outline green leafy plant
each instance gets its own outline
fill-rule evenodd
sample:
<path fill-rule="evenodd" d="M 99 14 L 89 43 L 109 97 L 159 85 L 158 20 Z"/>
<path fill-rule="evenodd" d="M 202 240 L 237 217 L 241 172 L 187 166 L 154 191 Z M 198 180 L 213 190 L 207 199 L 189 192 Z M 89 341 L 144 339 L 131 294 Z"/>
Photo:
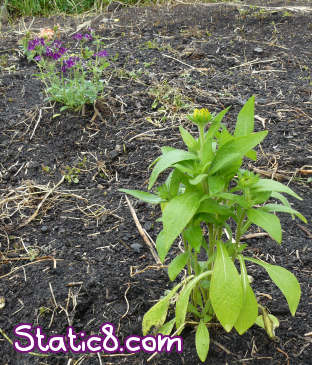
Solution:
<path fill-rule="evenodd" d="M 81 170 L 79 169 L 80 168 L 67 166 L 65 167 L 66 171 L 64 174 L 64 176 L 65 180 L 69 183 L 73 183 L 77 184 L 79 181 L 79 174 Z"/>
<path fill-rule="evenodd" d="M 154 161 L 148 188 L 152 189 L 158 178 L 165 170 L 171 169 L 169 175 L 163 184 L 158 187 L 156 194 L 135 190 L 121 189 L 121 191 L 152 204 L 160 204 L 162 213 L 161 220 L 163 227 L 156 240 L 156 247 L 160 260 L 164 262 L 170 249 L 177 237 L 181 235 L 184 249 L 182 253 L 175 257 L 168 266 L 169 279 L 173 281 L 181 277 L 181 272 L 185 272 L 185 277 L 144 315 L 142 326 L 144 336 L 154 327 L 155 332 L 165 334 L 180 334 L 185 326 L 191 324 L 196 326 L 195 344 L 200 361 L 206 361 L 210 342 L 209 327 L 212 321 L 218 320 L 225 331 L 230 332 L 233 326 L 240 335 L 246 332 L 252 325 L 257 324 L 265 329 L 270 338 L 275 339 L 274 329 L 278 326 L 278 320 L 259 304 L 251 286 L 251 280 L 247 273 L 246 262 L 259 265 L 264 269 L 286 298 L 291 314 L 295 315 L 301 293 L 299 283 L 292 273 L 283 268 L 243 254 L 246 244 L 241 242 L 242 237 L 252 224 L 262 227 L 279 245 L 282 240 L 282 232 L 280 222 L 275 212 L 288 213 L 306 222 L 306 218 L 292 208 L 284 193 L 301 200 L 298 195 L 287 186 L 273 180 L 261 178 L 252 172 L 241 168 L 244 157 L 255 160 L 257 156 L 253 149 L 266 137 L 267 131 L 254 132 L 254 97 L 250 97 L 239 113 L 234 131 L 232 135 L 221 121 L 230 108 L 228 108 L 215 115 L 204 109 L 196 110 L 188 118 L 198 126 L 199 135 L 197 139 L 181 126 L 180 134 L 188 150 L 166 147 L 162 147 L 162 155 Z M 171 303 L 175 303 L 174 316 L 166 322 L 169 308 Z M 199 254 L 205 252 L 205 259 L 199 260 Z"/>
<path fill-rule="evenodd" d="M 55 35 L 52 39 L 38 38 L 31 39 L 28 34 L 22 41 L 22 47 L 25 55 L 29 61 L 36 61 L 41 73 L 34 75 L 44 82 L 48 96 L 47 100 L 56 101 L 65 105 L 60 109 L 62 111 L 69 108 L 77 111 L 84 110 L 85 104 L 93 104 L 103 91 L 107 81 L 103 77 L 104 70 L 110 65 L 106 58 L 108 55 L 106 51 L 101 49 L 102 44 L 101 40 L 94 35 L 91 29 L 86 34 L 78 33 L 74 34 L 73 39 L 77 41 L 77 46 L 79 46 L 79 54 L 70 53 L 70 49 L 64 47 L 64 42 L 57 38 L 57 27 L 54 30 Z M 87 46 L 92 42 L 93 48 Z"/>
<path fill-rule="evenodd" d="M 18 16 L 36 16 L 40 15 L 47 16 L 58 13 L 77 14 L 87 11 L 93 8 L 100 9 L 100 0 L 56 0 L 52 1 L 40 0 L 8 0 L 8 9 L 11 15 L 15 17 Z"/>
<path fill-rule="evenodd" d="M 168 111 L 177 112 L 182 110 L 180 109 L 185 109 L 190 107 L 190 100 L 183 96 L 179 89 L 170 86 L 167 81 L 163 81 L 163 82 L 149 89 L 148 90 L 148 94 L 154 98 L 151 108 L 160 112 L 166 113 L 167 109 Z"/>

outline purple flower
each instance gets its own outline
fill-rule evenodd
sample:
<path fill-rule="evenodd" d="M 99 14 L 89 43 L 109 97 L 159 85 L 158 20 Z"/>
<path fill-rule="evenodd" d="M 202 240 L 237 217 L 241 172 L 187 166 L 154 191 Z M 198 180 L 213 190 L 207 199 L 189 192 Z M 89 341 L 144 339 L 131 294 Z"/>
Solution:
<path fill-rule="evenodd" d="M 67 69 L 72 68 L 75 64 L 78 59 L 79 61 L 79 57 L 77 60 L 77 57 L 71 57 L 66 60 L 63 60 L 63 64 L 61 68 L 61 69 L 63 73 L 66 72 Z"/>
<path fill-rule="evenodd" d="M 59 40 L 57 39 L 53 41 L 52 45 L 56 48 L 60 48 L 60 47 L 62 44 L 63 43 Z"/>
<path fill-rule="evenodd" d="M 101 57 L 101 58 L 109 56 L 108 55 L 108 54 L 106 50 L 102 50 L 96 54 L 93 55 L 96 57 Z"/>
<path fill-rule="evenodd" d="M 50 47 L 46 47 L 45 56 L 48 57 L 53 57 L 53 52 L 51 48 Z"/>
<path fill-rule="evenodd" d="M 86 33 L 85 35 L 84 33 L 84 39 L 87 40 L 91 41 L 93 38 L 91 34 Z"/>
<path fill-rule="evenodd" d="M 59 60 L 57 59 L 61 58 L 61 54 L 60 54 L 57 52 L 53 53 L 52 54 L 52 58 L 55 60 Z"/>
<path fill-rule="evenodd" d="M 35 49 L 36 47 L 41 45 L 44 46 L 45 44 L 44 39 L 42 38 L 34 38 L 34 39 L 29 41 L 28 44 L 28 51 L 36 50 Z"/>
<path fill-rule="evenodd" d="M 62 55 L 65 53 L 66 53 L 67 49 L 63 48 L 65 47 L 60 47 L 58 51 L 59 54 Z"/>
<path fill-rule="evenodd" d="M 81 40 L 83 37 L 84 36 L 80 33 L 77 33 L 73 35 L 73 39 L 77 40 Z"/>
<path fill-rule="evenodd" d="M 35 44 L 33 42 L 29 41 L 28 45 L 28 49 L 27 47 L 28 51 L 31 51 L 35 49 Z"/>
<path fill-rule="evenodd" d="M 37 62 L 41 60 L 41 56 L 39 55 L 38 55 L 34 57 L 34 60 L 37 61 Z"/>

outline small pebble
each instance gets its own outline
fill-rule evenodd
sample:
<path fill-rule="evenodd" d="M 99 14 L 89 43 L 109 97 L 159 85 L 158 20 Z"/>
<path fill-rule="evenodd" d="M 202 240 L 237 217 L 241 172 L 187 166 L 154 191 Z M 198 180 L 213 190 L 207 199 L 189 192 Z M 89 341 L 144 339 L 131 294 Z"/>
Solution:
<path fill-rule="evenodd" d="M 0 309 L 3 309 L 5 306 L 5 298 L 2 296 L 0 296 Z"/>
<path fill-rule="evenodd" d="M 135 243 L 130 245 L 131 249 L 133 249 L 135 252 L 140 253 L 141 250 L 143 246 L 141 244 Z"/>
<path fill-rule="evenodd" d="M 144 229 L 147 231 L 149 231 L 153 228 L 153 224 L 150 222 L 146 222 L 144 225 Z"/>
<path fill-rule="evenodd" d="M 44 233 L 46 233 L 48 231 L 48 227 L 44 225 L 41 227 L 41 232 Z"/>
<path fill-rule="evenodd" d="M 256 103 L 261 104 L 266 104 L 267 103 L 267 99 L 263 98 L 258 98 L 256 101 Z"/>
<path fill-rule="evenodd" d="M 117 152 L 122 152 L 123 148 L 122 145 L 116 144 L 115 149 Z"/>
<path fill-rule="evenodd" d="M 254 52 L 258 54 L 262 54 L 263 53 L 263 49 L 260 47 L 256 47 L 254 50 Z"/>
<path fill-rule="evenodd" d="M 109 151 L 109 155 L 110 159 L 114 160 L 115 159 L 118 157 L 119 153 L 118 151 L 114 150 L 110 152 Z"/>

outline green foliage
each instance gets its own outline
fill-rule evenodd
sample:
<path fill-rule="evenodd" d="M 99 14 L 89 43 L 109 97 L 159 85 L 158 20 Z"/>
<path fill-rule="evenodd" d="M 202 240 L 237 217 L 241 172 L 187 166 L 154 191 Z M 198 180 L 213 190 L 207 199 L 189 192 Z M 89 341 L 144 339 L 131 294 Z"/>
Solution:
<path fill-rule="evenodd" d="M 55 0 L 51 1 L 43 0 L 9 0 L 7 5 L 9 13 L 12 17 L 21 16 L 36 16 L 41 15 L 46 16 L 54 13 L 58 13 L 79 14 L 86 11 L 90 10 L 92 8 L 99 8 L 103 1 L 99 0 Z"/>
<path fill-rule="evenodd" d="M 256 324 L 264 328 L 271 339 L 275 338 L 274 330 L 278 325 L 278 320 L 267 313 L 266 309 L 257 303 L 257 299 L 250 284 L 245 262 L 250 261 L 264 268 L 270 277 L 286 298 L 291 314 L 294 316 L 298 306 L 301 293 L 299 283 L 293 274 L 279 266 L 268 264 L 260 260 L 244 256 L 243 252 L 247 245 L 240 242 L 243 234 L 254 224 L 264 229 L 279 244 L 282 240 L 281 222 L 274 212 L 288 213 L 306 222 L 305 217 L 292 208 L 283 193 L 301 199 L 298 195 L 287 186 L 273 180 L 263 179 L 252 172 L 241 168 L 244 157 L 256 159 L 256 153 L 253 149 L 266 137 L 267 131 L 254 132 L 254 97 L 250 97 L 239 113 L 233 136 L 221 122 L 228 109 L 222 111 L 216 115 L 206 109 L 196 110 L 188 118 L 197 125 L 199 132 L 198 138 L 194 137 L 184 128 L 180 126 L 180 134 L 188 150 L 163 147 L 161 156 L 154 161 L 148 189 L 152 189 L 159 176 L 170 168 L 171 172 L 165 181 L 157 190 L 156 194 L 123 189 L 121 191 L 152 204 L 160 204 L 162 215 L 160 220 L 164 227 L 157 237 L 156 248 L 160 259 L 163 263 L 176 238 L 181 235 L 185 250 L 173 259 L 167 268 L 170 280 L 176 280 L 183 269 L 186 271 L 186 279 L 177 285 L 145 314 L 143 321 L 143 331 L 144 335 L 153 327 L 168 334 L 174 332 L 179 335 L 187 323 L 196 324 L 195 342 L 198 355 L 201 361 L 205 361 L 208 353 L 210 339 L 208 330 L 210 321 L 218 320 L 227 333 L 234 327 L 239 334 L 245 333 L 252 325 Z M 171 302 L 175 303 L 175 316 L 166 322 Z M 198 255 L 204 251 L 207 259 L 199 262 Z M 278 200 L 281 204 L 273 203 L 270 199 Z M 224 238 L 224 230 L 229 238 Z"/>
<path fill-rule="evenodd" d="M 76 167 L 73 167 L 67 166 L 65 167 L 66 171 L 64 174 L 64 176 L 65 180 L 69 183 L 73 183 L 77 184 L 79 181 L 79 177 L 80 169 Z"/>
<path fill-rule="evenodd" d="M 80 34 L 76 34 L 81 37 L 77 42 L 80 46 L 78 54 L 73 54 L 69 52 L 70 50 L 65 48 L 62 41 L 55 37 L 51 39 L 36 38 L 31 40 L 28 34 L 22 41 L 22 47 L 25 55 L 29 61 L 35 61 L 41 72 L 35 75 L 38 79 L 42 80 L 46 87 L 47 100 L 58 102 L 62 104 L 61 111 L 68 109 L 72 109 L 76 111 L 82 110 L 86 104 L 93 104 L 103 92 L 107 81 L 103 77 L 104 70 L 110 65 L 106 59 L 107 53 L 99 48 L 104 44 L 90 30 L 90 33 Z M 91 50 L 86 43 L 92 43 L 93 46 Z M 53 30 L 57 35 L 57 27 Z"/>
<path fill-rule="evenodd" d="M 91 10 L 102 11 L 104 8 L 112 3 L 112 0 L 55 0 L 51 1 L 47 0 L 7 0 L 8 4 L 7 5 L 8 10 L 11 17 L 14 18 L 21 16 L 48 16 L 54 14 L 66 13 L 67 14 L 80 14 Z M 142 5 L 152 3 L 156 3 L 156 0 L 121 0 L 120 3 L 126 5 Z M 159 1 L 157 0 L 157 4 Z"/>

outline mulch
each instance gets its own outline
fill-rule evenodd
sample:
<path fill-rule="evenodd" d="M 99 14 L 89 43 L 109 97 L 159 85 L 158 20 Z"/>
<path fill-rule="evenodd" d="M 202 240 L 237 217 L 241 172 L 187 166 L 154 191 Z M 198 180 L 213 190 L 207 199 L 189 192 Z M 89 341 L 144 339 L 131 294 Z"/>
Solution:
<path fill-rule="evenodd" d="M 163 269 L 158 266 L 138 231 L 124 196 L 118 189 L 123 188 L 147 190 L 148 166 L 160 153 L 160 147 L 168 145 L 183 148 L 178 133 L 179 124 L 194 131 L 186 116 L 196 107 L 205 107 L 214 112 L 232 106 L 224 121 L 232 130 L 238 111 L 252 94 L 256 95 L 255 130 L 266 129 L 270 132 L 259 148 L 257 162 L 246 161 L 246 166 L 264 176 L 271 177 L 287 184 L 302 197 L 302 201 L 289 200 L 309 220 L 306 226 L 287 215 L 280 214 L 284 239 L 280 246 L 264 235 L 246 240 L 248 254 L 282 266 L 292 271 L 301 283 L 302 296 L 296 316 L 292 318 L 282 294 L 260 268 L 250 265 L 249 272 L 254 278 L 253 287 L 260 303 L 280 319 L 280 327 L 275 331 L 279 341 L 271 341 L 263 330 L 255 326 L 242 336 L 216 328 L 211 333 L 212 341 L 206 364 L 311 364 L 312 328 L 311 306 L 312 302 L 311 276 L 312 272 L 312 191 L 311 186 L 312 154 L 312 91 L 311 68 L 312 20 L 308 2 L 262 1 L 249 6 L 230 4 L 179 4 L 154 7 L 123 7 L 117 3 L 111 5 L 105 13 L 77 17 L 25 18 L 2 30 L 0 37 L 0 295 L 5 305 L 0 311 L 0 364 L 146 364 L 150 354 L 102 354 L 101 358 L 93 354 L 51 354 L 47 358 L 17 353 L 4 335 L 13 340 L 13 329 L 19 322 L 41 327 L 47 335 L 64 334 L 70 324 L 78 332 L 97 333 L 103 321 L 114 323 L 121 341 L 131 334 L 140 335 L 142 316 L 172 285 Z M 47 102 L 43 84 L 33 75 L 38 72 L 36 65 L 25 60 L 18 43 L 27 30 L 38 32 L 40 28 L 59 24 L 64 37 L 74 32 L 82 25 L 91 26 L 105 43 L 112 62 L 103 75 L 108 82 L 103 97 L 94 106 L 88 106 L 84 115 L 68 111 L 60 112 L 61 105 Z M 194 330 L 188 327 L 183 333 L 184 353 L 157 354 L 149 364 L 199 364 L 194 343 Z M 130 199 L 139 221 L 153 241 L 162 227 L 155 221 L 160 213 L 158 208 Z M 166 264 L 180 248 L 175 245 Z M 70 181 L 73 174 L 78 180 L 77 184 Z"/>

